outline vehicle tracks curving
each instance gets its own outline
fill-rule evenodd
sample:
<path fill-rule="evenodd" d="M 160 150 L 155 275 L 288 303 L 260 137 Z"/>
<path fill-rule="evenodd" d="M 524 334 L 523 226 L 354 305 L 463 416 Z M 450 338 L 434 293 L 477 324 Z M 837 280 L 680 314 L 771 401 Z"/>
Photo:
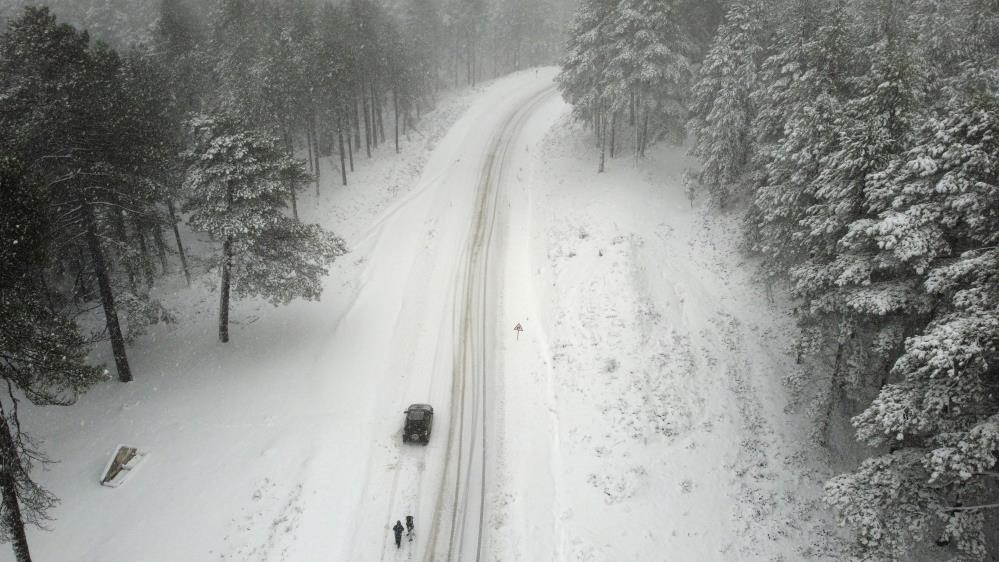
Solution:
<path fill-rule="evenodd" d="M 505 165 L 514 142 L 535 109 L 556 93 L 553 85 L 529 98 L 513 110 L 490 144 L 477 186 L 477 205 L 469 239 L 462 253 L 462 264 L 456 284 L 454 323 L 457 340 L 454 347 L 449 438 L 445 471 L 438 493 L 436 514 L 424 560 L 477 561 L 483 559 L 485 503 L 487 481 L 488 429 L 487 425 L 488 371 L 491 359 L 490 338 L 494 328 L 489 321 L 491 279 L 490 258 Z"/>

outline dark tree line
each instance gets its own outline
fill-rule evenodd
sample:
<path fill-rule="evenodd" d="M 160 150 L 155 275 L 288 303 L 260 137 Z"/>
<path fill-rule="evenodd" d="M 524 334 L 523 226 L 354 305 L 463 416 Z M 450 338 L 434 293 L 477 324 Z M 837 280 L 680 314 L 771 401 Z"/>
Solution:
<path fill-rule="evenodd" d="M 817 442 L 827 445 L 837 412 L 846 408 L 868 459 L 826 484 L 826 499 L 856 534 L 854 557 L 895 561 L 927 548 L 943 557 L 980 560 L 994 553 L 999 507 L 999 70 L 999 4 L 991 0 L 734 0 L 726 2 L 719 26 L 684 26 L 683 1 L 585 0 L 575 22 L 560 83 L 578 118 L 594 127 L 599 145 L 615 150 L 615 133 L 624 120 L 636 136 L 635 153 L 686 120 L 700 169 L 691 175 L 691 189 L 706 191 L 719 206 L 745 210 L 745 245 L 761 257 L 768 282 L 787 286 L 800 321 L 799 362 L 816 390 Z"/>
<path fill-rule="evenodd" d="M 49 0 L 45 2 L 37 2 L 29 0 L 0 0 L 0 32 L 6 25 L 8 19 L 15 19 L 27 6 L 42 5 L 48 6 L 59 19 L 80 29 L 86 29 L 94 36 L 116 48 L 126 48 L 144 43 L 147 39 L 149 31 L 159 14 L 159 0 Z"/>

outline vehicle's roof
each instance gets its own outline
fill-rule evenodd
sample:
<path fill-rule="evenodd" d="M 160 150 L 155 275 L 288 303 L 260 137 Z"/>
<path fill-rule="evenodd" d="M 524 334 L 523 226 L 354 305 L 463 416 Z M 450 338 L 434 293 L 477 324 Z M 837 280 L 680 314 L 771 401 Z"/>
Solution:
<path fill-rule="evenodd" d="M 427 404 L 411 404 L 407 410 L 425 410 L 433 412 L 433 407 Z"/>

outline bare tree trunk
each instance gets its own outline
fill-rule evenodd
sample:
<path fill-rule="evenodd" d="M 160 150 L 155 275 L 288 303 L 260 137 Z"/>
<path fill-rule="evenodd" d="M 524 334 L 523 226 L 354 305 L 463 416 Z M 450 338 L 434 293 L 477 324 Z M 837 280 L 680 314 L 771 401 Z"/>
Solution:
<path fill-rule="evenodd" d="M 474 76 L 473 61 L 472 34 L 467 31 L 466 40 L 466 72 L 467 84 L 474 87 Z"/>
<path fill-rule="evenodd" d="M 306 132 L 308 163 L 310 169 L 314 168 L 313 157 L 313 146 L 312 133 L 310 128 L 306 128 Z M 290 156 L 294 156 L 294 150 L 290 138 L 290 133 L 286 133 L 286 143 L 288 146 L 288 152 Z"/>
<path fill-rule="evenodd" d="M 477 66 L 476 41 L 476 34 L 473 30 L 471 34 L 470 48 L 471 70 L 471 84 L 473 88 L 476 87 L 478 70 Z"/>
<path fill-rule="evenodd" d="M 459 66 L 460 38 L 460 34 L 456 32 L 455 35 L 455 40 L 453 52 L 454 53 L 453 62 L 453 71 L 454 85 L 456 89 L 460 86 L 459 81 Z"/>
<path fill-rule="evenodd" d="M 154 281 L 154 274 L 142 223 L 142 221 L 133 215 L 132 219 L 132 223 L 139 243 L 142 260 L 142 267 L 147 286 L 147 291 L 152 288 Z"/>
<path fill-rule="evenodd" d="M 843 328 L 837 341 L 837 348 L 835 356 L 833 370 L 831 374 L 830 381 L 829 394 L 827 398 L 826 410 L 821 421 L 821 429 L 819 438 L 823 446 L 828 444 L 833 412 L 837 401 L 842 393 L 842 370 L 846 346 L 853 337 L 853 331 Z"/>
<path fill-rule="evenodd" d="M 380 139 L 377 144 L 384 144 L 386 137 L 384 130 L 383 117 L 383 104 L 381 98 L 377 93 L 374 83 L 372 82 L 371 90 L 372 98 L 373 118 L 375 118 L 377 125 L 376 139 Z"/>
<path fill-rule="evenodd" d="M 191 277 L 186 258 L 186 254 L 179 231 L 177 217 L 176 219 L 175 207 L 172 199 L 167 199 L 167 205 L 172 227 L 174 233 L 178 251 L 186 281 L 189 287 L 191 284 Z"/>
<path fill-rule="evenodd" d="M 83 302 L 88 302 L 94 299 L 96 296 L 91 285 L 87 282 L 86 267 L 87 261 L 85 255 L 84 255 L 82 246 L 77 246 L 78 255 L 77 257 L 79 268 L 78 278 L 79 284 L 79 295 Z"/>
<path fill-rule="evenodd" d="M 128 244 L 128 237 L 125 219 L 124 211 L 118 206 L 111 212 L 112 218 L 111 222 L 115 231 L 115 235 L 121 243 L 127 248 Z M 124 262 L 120 264 L 124 267 L 128 278 L 129 286 L 134 294 L 139 293 L 136 281 L 136 274 L 133 266 L 130 260 L 125 256 L 118 256 Z"/>
<path fill-rule="evenodd" d="M 598 108 L 594 113 L 594 127 L 595 139 L 596 147 L 600 148 L 602 140 L 602 120 L 603 118 L 602 109 Z"/>
<path fill-rule="evenodd" d="M 614 112 L 611 117 L 610 134 L 610 146 L 609 155 L 612 160 L 615 156 L 615 150 L 616 128 L 616 121 L 617 112 Z"/>
<path fill-rule="evenodd" d="M 600 163 L 598 173 L 602 173 L 605 172 L 606 146 L 606 127 L 601 125 L 601 131 L 600 135 L 601 139 L 601 150 Z M 601 115 L 600 119 L 602 123 L 605 118 L 601 110 Z"/>
<path fill-rule="evenodd" d="M 398 91 L 394 89 L 393 94 L 394 115 L 395 119 L 394 119 L 395 152 L 398 154 L 400 151 L 399 146 L 400 120 L 398 96 Z"/>
<path fill-rule="evenodd" d="M 361 126 L 360 119 L 360 110 L 361 100 L 356 97 L 353 102 L 353 112 L 352 110 L 353 117 L 352 121 L 353 125 L 354 140 L 353 149 L 359 151 L 361 144 L 361 135 L 360 130 Z M 353 162 L 351 159 L 351 171 L 353 171 Z"/>
<path fill-rule="evenodd" d="M 157 253 L 160 261 L 161 269 L 163 275 L 168 274 L 169 266 L 167 255 L 167 251 L 164 239 L 162 233 L 162 225 L 158 221 L 152 229 L 153 237 L 153 241 L 157 249 Z"/>
<path fill-rule="evenodd" d="M 0 410 L 0 493 L 2 493 L 3 515 L 3 522 L 9 537 L 17 562 L 31 562 L 30 554 L 17 494 L 17 474 L 23 470 L 22 466 L 18 457 L 15 443 L 5 413 Z"/>
<path fill-rule="evenodd" d="M 94 271 L 98 281 L 107 328 L 110 338 L 119 381 L 124 382 L 129 382 L 133 380 L 128 361 L 123 337 L 118 319 L 114 298 L 103 253 L 97 231 L 96 219 L 91 204 L 87 201 L 81 200 L 86 222 L 87 239 Z"/>
<path fill-rule="evenodd" d="M 350 136 L 350 131 L 348 131 L 348 140 L 347 145 L 349 161 L 350 169 L 353 174 L 354 170 L 354 154 L 353 156 L 354 151 L 353 146 L 351 142 L 349 142 Z M 350 124 L 349 113 L 348 115 L 348 125 Z"/>
<path fill-rule="evenodd" d="M 365 144 L 367 157 L 371 158 L 371 139 L 373 127 L 370 116 L 369 107 L 369 101 L 362 85 L 361 95 L 363 106 L 365 133 Z"/>
<path fill-rule="evenodd" d="M 340 165 L 340 169 L 342 178 L 342 183 L 345 187 L 347 184 L 347 177 L 345 157 L 344 137 L 342 128 L 343 116 L 338 114 L 337 129 Z"/>
<path fill-rule="evenodd" d="M 641 127 L 637 125 L 635 127 L 635 160 L 636 166 L 641 155 Z"/>
<path fill-rule="evenodd" d="M 368 94 L 369 98 L 371 118 L 371 127 L 373 139 L 373 148 L 377 148 L 381 142 L 378 126 L 378 119 L 379 105 L 376 96 L 374 83 L 372 82 L 369 86 Z"/>
<path fill-rule="evenodd" d="M 231 273 L 232 249 L 232 238 L 228 237 L 223 244 L 223 253 L 221 263 L 220 300 L 219 317 L 219 341 L 226 344 L 229 340 L 229 315 L 230 295 Z"/>
<path fill-rule="evenodd" d="M 290 180 L 288 187 L 293 214 L 294 221 L 299 221 L 297 207 L 296 187 L 294 180 Z M 291 132 L 285 131 L 285 138 L 286 152 L 290 157 L 294 157 L 294 146 Z M 307 130 L 307 143 L 311 162 L 312 143 Z"/>
<path fill-rule="evenodd" d="M 642 129 L 642 149 L 641 153 L 643 158 L 646 156 L 649 139 L 649 126 L 648 128 L 649 120 L 649 111 L 647 107 L 643 112 Z"/>
<path fill-rule="evenodd" d="M 320 193 L 321 165 L 322 150 L 320 132 L 316 122 L 316 117 L 314 116 L 310 121 L 310 127 L 314 141 L 315 149 L 314 172 L 316 195 L 318 199 Z"/>

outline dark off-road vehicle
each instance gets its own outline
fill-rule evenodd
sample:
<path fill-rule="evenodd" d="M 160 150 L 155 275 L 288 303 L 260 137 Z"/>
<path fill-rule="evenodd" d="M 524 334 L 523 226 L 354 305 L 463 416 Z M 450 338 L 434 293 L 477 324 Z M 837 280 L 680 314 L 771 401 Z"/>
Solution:
<path fill-rule="evenodd" d="M 433 416 L 433 410 L 432 406 L 425 404 L 411 404 L 405 412 L 406 416 L 403 434 L 403 443 L 418 442 L 426 445 L 429 441 L 432 428 Z"/>

